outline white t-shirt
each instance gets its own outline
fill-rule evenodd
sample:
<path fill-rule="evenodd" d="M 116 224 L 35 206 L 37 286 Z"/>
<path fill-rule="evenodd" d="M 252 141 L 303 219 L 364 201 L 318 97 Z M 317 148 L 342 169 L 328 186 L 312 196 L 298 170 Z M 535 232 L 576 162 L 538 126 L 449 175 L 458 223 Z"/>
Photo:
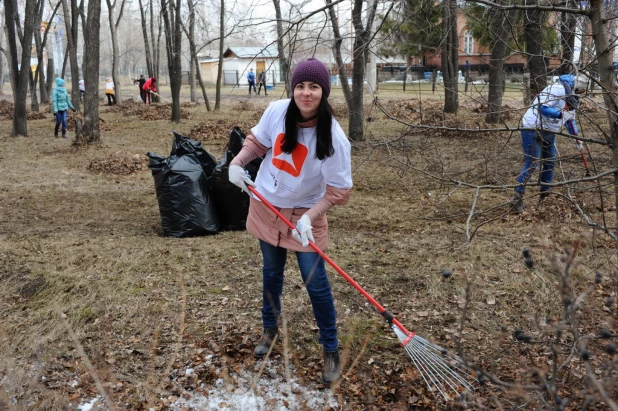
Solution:
<path fill-rule="evenodd" d="M 316 204 L 323 196 L 326 190 L 326 184 L 336 188 L 347 189 L 352 188 L 350 143 L 337 121 L 333 117 L 332 128 L 332 142 L 335 154 L 322 160 L 316 158 L 316 127 L 308 128 L 298 128 L 298 144 L 291 154 L 287 154 L 280 149 L 285 130 L 285 116 L 290 100 L 286 99 L 270 103 L 257 125 L 251 129 L 252 133 L 261 144 L 271 149 L 267 153 L 261 165 L 255 182 L 257 190 L 270 202 L 274 205 L 281 208 L 309 208 Z"/>
<path fill-rule="evenodd" d="M 563 125 L 563 118 L 551 118 L 540 115 L 540 105 L 544 105 L 550 107 L 554 107 L 564 111 L 566 103 L 563 97 L 566 95 L 564 87 L 559 81 L 548 86 L 533 100 L 533 104 L 526 111 L 522 119 L 522 127 L 527 128 L 537 128 L 553 132 L 560 132 Z"/>

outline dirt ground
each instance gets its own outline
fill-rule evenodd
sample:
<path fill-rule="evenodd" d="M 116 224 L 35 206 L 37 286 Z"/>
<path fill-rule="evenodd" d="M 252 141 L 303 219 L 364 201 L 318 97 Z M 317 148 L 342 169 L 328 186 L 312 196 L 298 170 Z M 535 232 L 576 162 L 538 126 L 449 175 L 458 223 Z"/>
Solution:
<path fill-rule="evenodd" d="M 325 409 L 358 410 L 471 409 L 559 409 L 558 403 L 566 409 L 608 409 L 586 376 L 589 371 L 604 384 L 606 396 L 618 400 L 616 360 L 606 349 L 607 340 L 593 338 L 606 328 L 616 338 L 616 244 L 601 230 L 588 224 L 581 211 L 598 223 L 615 226 L 615 203 L 610 179 L 556 187 L 548 200 L 538 203 L 538 188 L 529 187 L 525 210 L 520 216 L 507 213 L 513 189 L 498 187 L 514 183 L 522 158 L 518 133 L 461 131 L 484 128 L 482 103 L 464 99 L 458 117 L 442 116 L 439 102 L 392 95 L 367 103 L 366 141 L 352 143 L 354 190 L 350 204 L 329 210 L 330 243 L 326 253 L 410 330 L 450 350 L 460 350 L 466 360 L 503 381 L 504 385 L 482 378 L 465 404 L 444 404 L 429 391 L 395 336 L 364 298 L 332 269 L 329 273 L 336 302 L 345 379 L 332 392 L 338 404 Z M 250 354 L 261 332 L 261 258 L 257 240 L 242 230 L 208 236 L 178 239 L 163 237 L 153 179 L 148 169 L 146 152 L 169 155 L 174 130 L 198 140 L 217 158 L 222 155 L 231 127 L 238 125 L 247 132 L 272 98 L 225 96 L 221 112 L 207 112 L 203 106 L 184 105 L 181 124 L 169 123 L 169 107 L 126 102 L 112 108 L 101 106 L 102 144 L 76 150 L 69 140 L 53 137 L 52 114 L 28 122 L 30 137 L 9 137 L 10 119 L 0 119 L 0 237 L 0 410 L 71 410 L 98 395 L 101 410 L 172 410 L 176 401 L 199 393 L 206 396 L 217 379 L 260 367 Z M 299 384 L 320 390 L 321 353 L 310 304 L 293 259 L 289 258 L 284 295 L 285 338 L 273 354 L 275 367 L 284 379 L 291 371 Z M 572 350 L 573 336 L 562 323 L 564 308 L 560 273 L 567 271 L 571 289 L 585 294 L 576 313 L 581 317 L 575 327 L 584 337 L 592 359 L 584 361 Z M 580 155 L 568 139 L 559 139 L 560 162 L 556 169 L 555 182 L 582 178 L 585 172 Z M 611 152 L 589 145 L 588 162 L 593 171 L 609 169 Z M 556 392 L 539 394 L 522 387 L 539 384 L 552 371 L 555 358 L 561 367 L 555 373 Z M 603 113 L 590 103 L 580 128 L 598 136 L 593 124 L 602 124 Z M 333 96 L 332 103 L 343 128 L 348 129 L 342 97 Z M 515 127 L 524 107 L 513 100 L 507 122 Z M 442 131 L 408 127 L 405 123 L 450 126 Z M 521 250 L 530 249 L 534 266 L 527 268 Z M 475 195 L 475 186 L 495 186 Z M 516 328 L 531 338 L 518 340 Z M 262 409 L 288 409 L 274 403 Z M 380 107 L 399 120 L 389 119 Z"/>

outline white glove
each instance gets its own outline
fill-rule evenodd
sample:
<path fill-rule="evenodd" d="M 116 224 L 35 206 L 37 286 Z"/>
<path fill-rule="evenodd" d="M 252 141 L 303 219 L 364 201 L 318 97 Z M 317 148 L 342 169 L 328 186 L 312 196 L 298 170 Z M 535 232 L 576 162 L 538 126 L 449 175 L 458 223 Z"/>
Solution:
<path fill-rule="evenodd" d="M 243 168 L 237 165 L 230 165 L 228 171 L 228 175 L 229 181 L 233 184 L 237 186 L 248 194 L 250 194 L 249 190 L 248 190 L 246 185 L 255 186 L 254 182 L 250 179 L 247 171 Z"/>
<path fill-rule="evenodd" d="M 563 110 L 562 118 L 564 123 L 565 123 L 570 120 L 575 118 L 575 110 L 570 111 L 566 110 Z"/>
<path fill-rule="evenodd" d="M 314 242 L 314 238 L 312 232 L 312 228 L 311 221 L 310 217 L 305 214 L 298 220 L 296 227 L 292 232 L 293 237 L 303 245 L 303 247 L 307 247 L 310 241 Z"/>

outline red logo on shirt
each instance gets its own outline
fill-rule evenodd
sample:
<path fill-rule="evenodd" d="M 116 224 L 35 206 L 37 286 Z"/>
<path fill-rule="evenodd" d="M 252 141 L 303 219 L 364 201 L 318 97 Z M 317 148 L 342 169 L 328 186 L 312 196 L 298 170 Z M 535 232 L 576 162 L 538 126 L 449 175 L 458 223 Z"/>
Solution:
<path fill-rule="evenodd" d="M 277 168 L 290 174 L 295 177 L 299 176 L 308 153 L 308 148 L 299 142 L 295 148 L 289 155 L 282 150 L 282 142 L 285 135 L 284 133 L 280 133 L 277 137 L 273 149 L 273 155 L 272 164 Z"/>

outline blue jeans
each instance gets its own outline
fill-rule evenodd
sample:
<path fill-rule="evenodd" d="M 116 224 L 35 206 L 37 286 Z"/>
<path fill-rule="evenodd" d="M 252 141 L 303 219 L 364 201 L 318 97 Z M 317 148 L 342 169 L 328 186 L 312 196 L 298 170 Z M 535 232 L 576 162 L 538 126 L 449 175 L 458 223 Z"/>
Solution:
<path fill-rule="evenodd" d="M 55 134 L 59 133 L 58 132 L 59 126 L 62 125 L 62 132 L 63 136 L 66 132 L 67 126 L 67 112 L 66 110 L 64 111 L 57 111 L 55 116 L 56 116 Z"/>
<path fill-rule="evenodd" d="M 516 181 L 521 185 L 514 190 L 521 195 L 525 192 L 525 185 L 530 177 L 536 169 L 539 161 L 542 161 L 542 167 L 540 179 L 541 183 L 551 183 L 553 179 L 556 156 L 555 134 L 547 131 L 522 130 L 521 134 L 524 157 L 524 164 Z M 551 187 L 547 186 L 541 186 L 540 191 L 543 192 L 549 191 Z"/>
<path fill-rule="evenodd" d="M 315 252 L 296 252 L 297 259 L 301 273 L 302 278 L 308 292 L 317 324 L 320 331 L 319 343 L 323 345 L 324 351 L 333 352 L 338 350 L 335 306 L 323 259 Z M 262 316 L 264 328 L 278 328 L 278 318 L 281 312 L 281 298 L 284 280 L 284 270 L 287 258 L 287 249 L 274 246 L 260 239 L 260 245 L 263 258 L 263 301 Z"/>

